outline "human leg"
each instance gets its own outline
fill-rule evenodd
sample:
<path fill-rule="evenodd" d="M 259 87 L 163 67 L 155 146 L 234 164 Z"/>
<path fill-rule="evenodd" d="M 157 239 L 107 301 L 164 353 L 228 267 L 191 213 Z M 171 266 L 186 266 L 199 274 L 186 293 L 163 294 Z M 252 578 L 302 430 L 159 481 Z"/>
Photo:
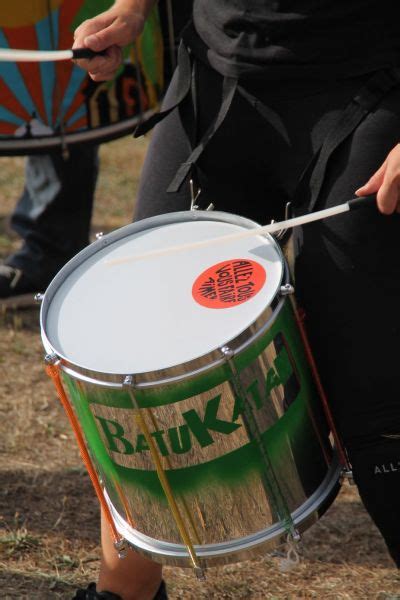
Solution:
<path fill-rule="evenodd" d="M 125 558 L 120 559 L 114 547 L 113 541 L 107 521 L 102 512 L 101 517 L 101 533 L 102 553 L 98 584 L 91 583 L 86 589 L 79 589 L 72 600 L 168 600 L 165 585 L 161 578 L 162 570 L 160 565 L 129 549 Z"/>
<path fill-rule="evenodd" d="M 307 327 L 322 379 L 338 425 L 348 451 L 361 497 L 369 513 L 381 532 L 396 564 L 400 566 L 400 527 L 397 512 L 400 501 L 400 422 L 399 379 L 396 353 L 400 334 L 400 318 L 398 309 L 400 297 L 400 264 L 397 247 L 400 230 L 400 215 L 385 217 L 372 208 L 305 226 L 298 240 L 299 247 L 296 268 L 296 286 L 299 298 L 306 312 Z M 330 160 L 317 208 L 322 208 L 342 203 L 353 196 L 356 189 L 369 178 L 397 142 L 400 132 L 400 120 L 397 114 L 400 91 L 394 91 L 386 97 L 378 108 L 365 119 L 352 136 L 335 151 Z"/>
<path fill-rule="evenodd" d="M 277 157 L 270 149 L 276 151 L 275 134 L 247 107 L 236 104 L 228 116 L 225 124 L 218 133 L 199 164 L 199 177 L 202 188 L 202 206 L 206 206 L 210 200 L 220 209 L 227 210 L 265 221 L 273 214 L 272 207 L 267 204 L 273 190 L 276 203 L 283 205 L 288 193 L 280 186 L 273 174 L 287 154 Z M 186 183 L 178 194 L 167 194 L 166 190 L 180 164 L 185 160 L 190 149 L 190 144 L 178 112 L 172 114 L 162 123 L 158 125 L 153 137 L 143 173 L 136 210 L 136 219 L 143 218 L 170 211 L 188 209 L 190 205 L 189 187 Z M 118 575 L 122 593 L 134 584 L 127 569 L 126 577 L 122 574 Z M 101 585 L 112 586 L 116 578 L 116 572 L 109 568 L 107 576 Z M 103 544 L 107 564 L 109 552 L 116 554 L 111 544 Z M 128 555 L 126 566 L 132 562 L 132 573 L 134 573 L 135 556 L 133 552 Z M 149 585 L 152 571 L 143 568 L 142 575 Z M 246 131 L 238 125 L 246 123 Z M 261 156 L 255 155 L 253 145 Z M 249 121 L 254 119 L 254 123 L 250 128 Z M 203 86 L 207 90 L 215 88 L 208 86 Z M 319 271 L 311 271 L 312 276 Z"/>
<path fill-rule="evenodd" d="M 166 190 L 180 164 L 185 160 L 190 150 L 190 143 L 180 113 L 176 111 L 159 124 L 154 131 L 142 173 L 135 214 L 136 220 L 171 211 L 188 210 L 190 206 L 190 189 L 187 181 L 177 194 L 167 194 Z M 138 589 L 154 591 L 154 581 L 160 581 L 161 575 L 160 567 L 142 559 L 134 551 L 129 551 L 125 559 L 119 561 L 107 530 L 103 528 L 103 540 L 102 544 L 103 556 L 97 589 L 111 591 L 127 598 L 135 597 Z M 205 169 L 204 162 L 200 167 L 200 184 L 203 189 L 199 202 L 206 207 L 212 200 L 218 209 L 234 210 L 235 203 L 239 210 L 238 202 L 243 198 L 243 193 L 247 190 L 254 200 L 260 196 L 256 194 L 251 195 L 252 185 L 241 181 L 239 177 L 234 177 L 238 170 L 229 173 L 229 165 L 233 159 L 227 156 L 220 156 L 221 148 L 219 144 L 209 157 L 210 168 Z M 245 157 L 245 144 L 238 144 L 243 150 L 243 161 Z M 240 161 L 239 152 L 235 152 L 234 161 Z M 255 201 L 252 214 L 258 209 Z M 264 214 L 264 208 L 260 207 L 260 214 Z M 221 144 L 225 147 L 225 142 L 221 140 Z M 226 155 L 230 149 L 228 144 Z M 141 598 L 145 598 L 144 593 Z"/>
<path fill-rule="evenodd" d="M 306 310 L 308 330 L 326 391 L 352 462 L 355 479 L 365 506 L 384 537 L 391 555 L 398 566 L 400 551 L 400 526 L 397 513 L 400 502 L 400 414 L 397 348 L 400 337 L 400 262 L 398 250 L 400 216 L 384 217 L 373 208 L 306 226 L 296 266 L 296 287 L 300 301 Z M 248 118 L 250 113 L 234 107 L 199 164 L 206 200 L 214 202 L 217 207 L 265 221 L 274 214 L 267 202 L 272 195 L 283 203 L 286 189 L 275 184 L 276 179 L 270 171 L 278 171 L 280 181 L 291 162 L 288 149 L 259 123 L 258 129 Z M 324 208 L 345 202 L 376 170 L 400 137 L 400 120 L 398 116 L 399 91 L 395 90 L 386 96 L 379 107 L 364 120 L 353 135 L 337 149 L 329 162 L 318 208 Z M 365 79 L 342 84 L 337 92 L 325 91 L 310 100 L 307 111 L 307 96 L 299 97 L 294 117 L 291 103 L 271 94 L 271 106 L 282 112 L 294 152 L 303 152 L 305 164 L 323 140 L 338 115 Z M 239 117 L 247 125 L 248 137 L 235 122 Z M 253 148 L 265 157 L 264 165 L 252 152 Z M 264 184 L 259 179 L 259 162 L 264 169 Z M 269 98 L 264 89 L 262 99 L 267 102 Z M 303 131 L 310 126 L 308 137 Z M 276 154 L 267 151 L 272 147 Z M 251 137 L 252 147 L 247 146 Z"/>
<path fill-rule="evenodd" d="M 6 281 L 0 282 L 0 297 L 12 296 L 27 291 L 39 291 L 45 289 L 50 280 L 65 263 L 88 243 L 91 214 L 98 169 L 97 147 L 76 146 L 72 148 L 68 159 L 64 159 L 60 153 L 55 153 L 28 157 L 26 165 L 26 178 L 24 191 L 11 218 L 11 226 L 23 239 L 23 246 L 4 261 L 6 265 L 21 272 L 23 276 L 14 288 Z"/>
<path fill-rule="evenodd" d="M 102 553 L 99 577 L 97 588 L 100 591 L 107 590 L 119 595 L 124 600 L 153 600 L 156 596 L 161 584 L 162 574 L 162 569 L 161 565 L 150 560 L 132 550 L 128 550 L 126 558 L 120 559 L 114 547 L 108 524 L 102 514 L 101 525 L 101 533 Z"/>

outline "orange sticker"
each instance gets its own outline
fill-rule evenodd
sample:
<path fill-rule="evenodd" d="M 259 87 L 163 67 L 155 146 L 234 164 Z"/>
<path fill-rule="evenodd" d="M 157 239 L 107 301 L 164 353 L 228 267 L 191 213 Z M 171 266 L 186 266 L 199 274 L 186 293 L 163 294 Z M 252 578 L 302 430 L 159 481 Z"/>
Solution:
<path fill-rule="evenodd" d="M 264 268 L 258 263 L 254 261 L 245 259 L 234 259 L 227 261 L 221 262 L 205 270 L 195 281 L 192 289 L 192 293 L 194 300 L 204 307 L 217 309 L 233 307 L 243 303 L 254 297 L 262 288 L 266 280 L 266 273 Z"/>

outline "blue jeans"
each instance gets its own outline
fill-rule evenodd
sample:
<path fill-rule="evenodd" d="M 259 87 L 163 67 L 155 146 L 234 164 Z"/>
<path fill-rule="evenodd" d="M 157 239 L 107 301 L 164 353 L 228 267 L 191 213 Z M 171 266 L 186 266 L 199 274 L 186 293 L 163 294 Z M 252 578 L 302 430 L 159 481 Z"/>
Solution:
<path fill-rule="evenodd" d="M 23 270 L 34 285 L 44 288 L 64 264 L 81 249 L 88 244 L 93 201 L 98 171 L 98 146 L 76 146 L 70 150 L 69 157 L 65 160 L 58 151 L 47 155 L 34 155 L 27 158 L 24 191 L 10 219 L 11 226 L 24 240 L 22 247 L 7 259 L 5 263 Z"/>

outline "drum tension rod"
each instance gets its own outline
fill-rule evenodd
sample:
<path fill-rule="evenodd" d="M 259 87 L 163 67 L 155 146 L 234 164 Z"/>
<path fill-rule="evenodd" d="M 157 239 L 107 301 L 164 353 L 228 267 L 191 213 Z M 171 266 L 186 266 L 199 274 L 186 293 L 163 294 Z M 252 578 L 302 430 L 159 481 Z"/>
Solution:
<path fill-rule="evenodd" d="M 127 375 L 123 382 L 123 388 L 126 389 L 130 396 L 136 413 L 135 418 L 137 425 L 142 432 L 147 442 L 157 475 L 169 506 L 177 528 L 183 543 L 185 545 L 192 564 L 195 575 L 199 579 L 205 579 L 205 575 L 201 566 L 184 520 L 162 464 L 161 458 L 158 452 L 157 448 L 138 403 L 134 392 L 135 386 L 133 375 Z"/>
<path fill-rule="evenodd" d="M 191 202 L 190 210 L 197 210 L 200 208 L 199 207 L 196 203 L 198 198 L 201 193 L 201 189 L 199 187 L 195 192 L 194 185 L 194 180 L 191 178 L 189 181 L 190 190 Z"/>
<path fill-rule="evenodd" d="M 287 534 L 287 539 L 291 539 L 293 543 L 299 542 L 301 538 L 300 534 L 296 527 L 278 482 L 267 451 L 265 447 L 257 424 L 255 420 L 252 408 L 245 391 L 243 390 L 238 370 L 234 360 L 235 351 L 231 347 L 224 345 L 220 350 L 229 368 L 232 375 L 232 385 L 235 393 L 243 399 L 243 419 L 249 435 L 253 438 L 256 443 L 266 470 L 266 480 L 269 485 L 271 497 L 276 515 L 283 523 Z"/>
<path fill-rule="evenodd" d="M 191 178 L 189 181 L 190 190 L 191 202 L 190 210 L 193 211 L 199 210 L 201 207 L 197 204 L 197 200 L 200 195 L 202 190 L 199 186 L 195 192 L 194 184 L 194 180 Z M 210 203 L 208 207 L 204 210 L 209 211 L 214 210 L 214 204 Z"/>
<path fill-rule="evenodd" d="M 285 214 L 284 218 L 286 222 L 288 220 L 292 217 L 291 202 L 287 202 L 285 206 Z M 275 237 L 278 241 L 281 241 L 285 236 L 288 230 L 287 228 L 283 228 L 276 232 Z M 271 224 L 275 223 L 275 219 L 271 219 Z"/>
<path fill-rule="evenodd" d="M 116 527 L 106 500 L 99 475 L 95 468 L 88 450 L 82 430 L 66 392 L 60 374 L 60 360 L 56 353 L 51 353 L 46 355 L 44 360 L 47 373 L 52 380 L 57 392 L 57 394 L 72 428 L 83 461 L 106 520 L 109 526 L 114 545 L 118 553 L 119 558 L 124 558 L 126 555 L 126 543 L 125 539 L 121 537 Z"/>

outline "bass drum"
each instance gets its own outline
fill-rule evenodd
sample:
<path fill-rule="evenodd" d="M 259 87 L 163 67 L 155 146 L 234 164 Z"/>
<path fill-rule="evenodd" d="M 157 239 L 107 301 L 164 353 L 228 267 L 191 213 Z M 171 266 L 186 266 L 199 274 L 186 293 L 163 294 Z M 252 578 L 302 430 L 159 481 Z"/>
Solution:
<path fill-rule="evenodd" d="M 154 10 L 147 21 L 143 33 L 134 45 L 124 49 L 124 63 L 112 81 L 95 83 L 87 76 L 86 72 L 71 62 L 17 63 L 0 63 L 0 155 L 44 153 L 78 143 L 100 143 L 120 137 L 133 131 L 140 119 L 149 116 L 157 107 L 165 89 L 163 60 L 164 44 L 158 11 Z M 69 49 L 73 43 L 73 32 L 80 23 L 106 9 L 114 3 L 110 0 L 41 0 L 31 3 L 24 3 L 24 10 L 19 10 L 19 4 L 4 0 L 0 4 L 0 47 L 39 50 Z"/>

